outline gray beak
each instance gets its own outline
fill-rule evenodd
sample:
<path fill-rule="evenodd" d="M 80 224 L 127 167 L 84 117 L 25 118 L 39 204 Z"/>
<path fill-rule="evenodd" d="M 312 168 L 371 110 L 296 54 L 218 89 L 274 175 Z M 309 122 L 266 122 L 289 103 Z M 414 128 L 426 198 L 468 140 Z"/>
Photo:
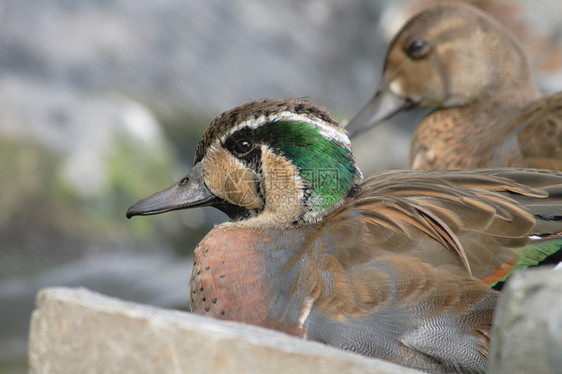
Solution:
<path fill-rule="evenodd" d="M 141 200 L 130 207 L 127 211 L 126 216 L 130 218 L 137 215 L 153 215 L 175 210 L 212 205 L 216 198 L 206 186 L 201 173 L 201 166 L 198 162 L 189 173 L 177 183 L 170 187 Z"/>
<path fill-rule="evenodd" d="M 407 99 L 398 96 L 388 89 L 383 90 L 379 90 L 374 96 L 345 127 L 350 138 L 378 124 L 382 121 L 392 116 L 402 109 L 410 108 L 413 104 Z"/>

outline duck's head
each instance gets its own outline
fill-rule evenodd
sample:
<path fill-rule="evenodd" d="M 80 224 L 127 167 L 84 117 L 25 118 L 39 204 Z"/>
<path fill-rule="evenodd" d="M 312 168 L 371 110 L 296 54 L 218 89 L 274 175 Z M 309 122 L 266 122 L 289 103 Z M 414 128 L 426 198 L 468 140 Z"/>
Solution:
<path fill-rule="evenodd" d="M 129 208 L 126 216 L 157 214 L 173 210 L 204 206 L 213 206 L 223 211 L 233 220 L 257 225 L 282 227 L 315 222 L 342 204 L 345 198 L 356 191 L 362 176 L 355 162 L 346 132 L 325 109 L 306 100 L 279 98 L 259 100 L 239 106 L 222 114 L 212 121 L 198 143 L 192 170 L 176 184 L 140 201 Z"/>
<path fill-rule="evenodd" d="M 512 100 L 514 95 L 536 94 L 527 60 L 519 45 L 504 27 L 490 16 L 470 5 L 458 3 L 446 3 L 427 8 L 410 19 L 393 39 L 387 51 L 381 82 L 376 94 L 366 106 L 352 119 L 347 127 L 350 137 L 390 117 L 401 110 L 417 106 L 436 107 L 448 107 L 463 106 L 475 101 L 485 102 L 493 97 L 504 96 L 506 101 Z"/>

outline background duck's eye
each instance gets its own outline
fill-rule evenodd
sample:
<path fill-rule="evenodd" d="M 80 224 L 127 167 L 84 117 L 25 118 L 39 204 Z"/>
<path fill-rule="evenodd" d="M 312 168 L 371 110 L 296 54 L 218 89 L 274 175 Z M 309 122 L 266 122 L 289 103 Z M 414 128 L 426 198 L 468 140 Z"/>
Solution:
<path fill-rule="evenodd" d="M 233 149 L 236 153 L 241 154 L 241 155 L 249 152 L 253 148 L 253 144 L 249 141 L 245 140 L 238 140 L 234 145 Z"/>
<path fill-rule="evenodd" d="M 408 57 L 412 59 L 421 59 L 428 55 L 429 50 L 429 46 L 428 42 L 422 39 L 415 39 L 406 46 L 404 50 Z"/>

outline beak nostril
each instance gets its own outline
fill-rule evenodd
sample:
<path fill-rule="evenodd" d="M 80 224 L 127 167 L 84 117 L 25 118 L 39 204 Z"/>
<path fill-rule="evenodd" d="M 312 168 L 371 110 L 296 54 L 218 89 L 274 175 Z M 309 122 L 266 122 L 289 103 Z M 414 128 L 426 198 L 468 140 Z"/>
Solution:
<path fill-rule="evenodd" d="M 183 186 L 187 184 L 189 180 L 189 178 L 187 177 L 185 177 L 181 179 L 178 183 L 179 186 Z"/>
<path fill-rule="evenodd" d="M 417 105 L 416 102 L 409 98 L 406 98 L 406 102 L 404 108 L 405 109 L 410 109 L 416 106 Z"/>

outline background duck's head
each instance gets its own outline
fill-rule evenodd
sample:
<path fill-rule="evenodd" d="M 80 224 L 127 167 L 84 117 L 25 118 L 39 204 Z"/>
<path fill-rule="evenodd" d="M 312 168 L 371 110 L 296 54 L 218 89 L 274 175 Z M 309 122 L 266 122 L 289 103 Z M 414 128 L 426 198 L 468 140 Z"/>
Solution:
<path fill-rule="evenodd" d="M 261 226 L 287 226 L 296 224 L 316 222 L 342 204 L 344 198 L 355 191 L 362 177 L 351 152 L 350 143 L 345 131 L 325 109 L 305 100 L 280 98 L 259 100 L 239 106 L 222 114 L 212 121 L 198 143 L 193 168 L 186 176 L 173 186 L 138 202 L 128 210 L 127 216 L 156 214 L 168 211 L 199 206 L 214 206 L 226 213 L 231 219 Z"/>
<path fill-rule="evenodd" d="M 486 102 L 495 97 L 502 97 L 507 101 L 518 100 L 509 96 L 537 94 L 531 75 L 527 60 L 520 46 L 504 27 L 492 17 L 469 5 L 457 3 L 446 3 L 431 7 L 419 13 L 407 22 L 394 38 L 387 51 L 381 84 L 374 97 L 350 122 L 347 128 L 351 136 L 393 115 L 402 109 L 418 106 L 428 106 L 445 107 L 462 106 L 477 101 Z"/>

